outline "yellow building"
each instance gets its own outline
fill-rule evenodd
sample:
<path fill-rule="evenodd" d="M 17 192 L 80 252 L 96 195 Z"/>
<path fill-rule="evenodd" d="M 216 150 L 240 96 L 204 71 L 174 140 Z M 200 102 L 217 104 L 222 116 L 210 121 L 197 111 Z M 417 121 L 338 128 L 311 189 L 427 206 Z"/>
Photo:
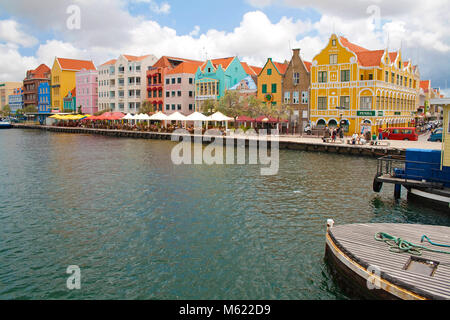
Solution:
<path fill-rule="evenodd" d="M 76 73 L 84 69 L 87 70 L 96 70 L 95 66 L 92 61 L 79 60 L 60 58 L 55 58 L 51 73 L 51 109 L 58 109 L 63 112 L 64 101 L 64 97 L 76 87 Z"/>
<path fill-rule="evenodd" d="M 373 133 L 377 133 L 379 128 L 412 126 L 412 122 L 419 103 L 419 94 L 420 78 L 418 67 L 412 65 L 411 61 L 404 61 L 400 50 L 396 52 L 390 52 L 386 49 L 382 50 L 369 50 L 349 42 L 346 38 L 333 34 L 330 38 L 328 45 L 314 58 L 311 70 L 311 83 L 310 114 L 312 124 L 318 126 L 342 126 L 348 135 L 369 130 Z"/>
<path fill-rule="evenodd" d="M 283 76 L 287 70 L 288 64 L 285 64 L 272 61 L 272 58 L 269 58 L 266 64 L 258 76 L 257 87 L 258 85 L 257 96 L 258 99 L 272 105 L 282 105 L 282 82 Z"/>

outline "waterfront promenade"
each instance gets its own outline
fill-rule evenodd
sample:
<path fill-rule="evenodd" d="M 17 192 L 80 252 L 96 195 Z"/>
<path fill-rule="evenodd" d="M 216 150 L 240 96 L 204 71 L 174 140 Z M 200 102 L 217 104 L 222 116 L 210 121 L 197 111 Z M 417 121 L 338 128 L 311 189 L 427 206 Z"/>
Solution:
<path fill-rule="evenodd" d="M 388 155 L 404 155 L 407 148 L 414 148 L 434 150 L 441 150 L 441 144 L 421 140 L 417 141 L 384 141 L 379 145 L 373 145 L 369 144 L 361 145 L 353 145 L 339 141 L 337 142 L 324 143 L 321 138 L 317 137 L 285 136 L 278 136 L 280 150 L 281 149 L 318 152 L 335 153 L 360 156 L 365 156 L 378 157 Z M 167 140 L 172 140 L 173 134 L 167 133 L 136 131 L 101 129 L 74 127 L 65 127 L 45 126 L 30 124 L 14 124 L 13 127 L 17 129 L 35 129 L 53 132 L 77 134 L 90 134 L 117 137 L 144 139 Z M 234 139 L 236 146 L 238 141 L 246 140 L 244 144 L 249 145 L 249 141 L 253 139 L 260 140 L 261 138 L 257 136 L 234 135 L 223 136 L 224 139 Z M 197 137 L 195 134 L 190 136 Z M 204 141 L 206 144 L 210 141 Z M 214 136 L 209 137 L 214 139 Z"/>

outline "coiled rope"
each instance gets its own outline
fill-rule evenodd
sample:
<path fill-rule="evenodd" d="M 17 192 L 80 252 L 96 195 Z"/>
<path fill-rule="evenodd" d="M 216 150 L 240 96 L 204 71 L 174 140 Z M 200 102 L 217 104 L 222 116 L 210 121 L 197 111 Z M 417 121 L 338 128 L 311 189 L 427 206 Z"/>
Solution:
<path fill-rule="evenodd" d="M 421 256 L 424 250 L 425 251 L 433 252 L 437 253 L 450 254 L 450 252 L 439 250 L 431 249 L 424 246 L 414 244 L 401 238 L 393 236 L 386 233 L 380 232 L 375 235 L 375 240 L 379 241 L 384 242 L 388 245 L 391 252 L 398 253 L 408 253 L 412 255 Z M 426 236 L 422 236 L 422 244 L 426 240 L 431 244 L 435 246 L 446 247 L 450 247 L 447 245 L 435 244 Z"/>

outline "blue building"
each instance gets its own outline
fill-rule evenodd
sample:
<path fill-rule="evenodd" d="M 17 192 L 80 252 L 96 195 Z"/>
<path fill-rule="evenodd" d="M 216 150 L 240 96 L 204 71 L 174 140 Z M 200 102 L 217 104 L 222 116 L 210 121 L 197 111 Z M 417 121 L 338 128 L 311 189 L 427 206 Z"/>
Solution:
<path fill-rule="evenodd" d="M 23 109 L 24 103 L 23 89 L 21 88 L 17 88 L 16 90 L 15 88 L 13 94 L 8 96 L 8 103 L 11 110 L 12 115 L 13 114 L 17 113 L 17 110 L 22 109 Z"/>
<path fill-rule="evenodd" d="M 49 113 L 51 112 L 51 108 L 50 104 L 51 100 L 50 93 L 50 86 L 48 82 L 43 82 L 39 84 L 38 91 L 38 113 Z"/>

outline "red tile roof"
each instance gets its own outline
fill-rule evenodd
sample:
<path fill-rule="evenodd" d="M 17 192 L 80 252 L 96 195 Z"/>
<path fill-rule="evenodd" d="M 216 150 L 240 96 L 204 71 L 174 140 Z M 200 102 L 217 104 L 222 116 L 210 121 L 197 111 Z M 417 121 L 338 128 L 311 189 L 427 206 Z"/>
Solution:
<path fill-rule="evenodd" d="M 288 67 L 288 64 L 276 62 L 273 61 L 273 63 L 276 67 L 278 69 L 279 73 L 283 75 L 285 74 Z"/>
<path fill-rule="evenodd" d="M 304 64 L 308 72 L 309 72 L 311 71 L 312 63 L 307 61 L 303 61 Z"/>
<path fill-rule="evenodd" d="M 252 70 L 255 70 L 253 71 L 257 74 L 255 75 L 259 75 L 263 68 L 254 66 L 250 66 Z"/>
<path fill-rule="evenodd" d="M 197 62 L 193 62 L 187 61 L 182 63 L 175 68 L 167 72 L 167 74 L 194 74 L 197 72 L 198 68 L 202 66 L 203 64 L 204 63 L 199 61 Z"/>
<path fill-rule="evenodd" d="M 241 64 L 245 71 L 248 75 L 256 75 L 256 77 L 259 73 L 258 71 L 257 73 L 258 67 L 256 71 L 254 68 L 256 67 L 252 67 L 250 66 L 245 62 L 241 62 Z"/>
<path fill-rule="evenodd" d="M 210 60 L 215 68 L 217 69 L 220 66 L 218 65 L 222 65 L 222 67 L 225 71 L 234 59 L 236 57 L 229 57 L 227 58 L 223 58 Z M 205 62 L 201 67 L 201 68 L 203 71 L 206 66 L 209 60 Z"/>
<path fill-rule="evenodd" d="M 62 70 L 79 71 L 83 69 L 90 70 L 96 70 L 96 68 L 92 61 L 80 60 L 61 58 L 56 58 Z"/>
<path fill-rule="evenodd" d="M 27 77 L 29 75 L 31 75 L 31 78 L 38 79 L 42 79 L 47 77 L 44 75 L 48 74 L 47 75 L 51 73 L 51 69 L 46 65 L 44 64 L 42 64 L 33 70 L 29 70 L 27 73 Z"/>
<path fill-rule="evenodd" d="M 373 51 L 364 51 L 356 53 L 358 58 L 359 63 L 363 66 L 368 67 L 375 66 L 379 66 L 381 62 L 381 59 L 384 54 L 385 50 L 375 50 Z"/>
<path fill-rule="evenodd" d="M 366 51 L 370 51 L 367 49 L 357 45 L 350 42 L 349 42 L 347 38 L 341 36 L 339 39 L 341 44 L 346 47 L 352 51 L 356 53 Z"/>
<path fill-rule="evenodd" d="M 110 60 L 107 62 L 101 65 L 101 67 L 104 66 L 108 65 L 112 65 L 116 63 L 117 61 L 117 59 L 113 59 L 111 60 Z"/>
<path fill-rule="evenodd" d="M 126 55 L 122 55 L 129 61 L 141 61 L 149 57 L 150 57 L 150 55 L 138 56 Z"/>
<path fill-rule="evenodd" d="M 426 94 L 428 92 L 430 87 L 431 87 L 431 81 L 429 80 L 423 80 L 425 81 L 420 81 L 420 88 L 422 88 Z"/>
<path fill-rule="evenodd" d="M 398 53 L 396 52 L 390 52 L 389 55 L 391 62 L 394 62 L 396 60 Z"/>

